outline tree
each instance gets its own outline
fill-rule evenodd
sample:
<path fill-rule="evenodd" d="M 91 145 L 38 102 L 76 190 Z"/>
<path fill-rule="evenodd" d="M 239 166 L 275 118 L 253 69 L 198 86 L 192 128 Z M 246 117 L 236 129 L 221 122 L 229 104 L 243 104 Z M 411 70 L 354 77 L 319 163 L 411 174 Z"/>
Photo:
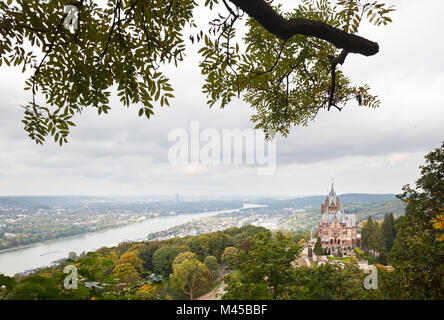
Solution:
<path fill-rule="evenodd" d="M 12 292 L 15 287 L 17 283 L 17 281 L 12 277 L 6 276 L 2 274 L 0 274 L 0 300 L 2 300 L 6 299 L 11 292 Z"/>
<path fill-rule="evenodd" d="M 245 242 L 256 234 L 267 231 L 267 229 L 263 227 L 260 227 L 252 225 L 247 225 L 240 228 L 235 227 L 225 230 L 225 232 L 233 238 L 233 246 L 239 248 L 244 244 L 246 244 Z"/>
<path fill-rule="evenodd" d="M 176 256 L 173 262 L 173 266 L 175 264 L 179 264 L 183 262 L 183 261 L 187 259 L 192 260 L 198 260 L 198 258 L 196 254 L 192 252 L 188 251 L 182 253 L 180 253 Z"/>
<path fill-rule="evenodd" d="M 173 265 L 173 272 L 170 276 L 170 282 L 171 286 L 176 292 L 189 295 L 190 300 L 192 300 L 197 292 L 202 289 L 209 285 L 209 281 L 211 280 L 211 274 L 207 267 L 203 263 L 198 260 L 194 259 L 186 259 L 180 263 Z"/>
<path fill-rule="evenodd" d="M 124 241 L 125 242 L 121 242 L 116 246 L 115 251 L 120 255 L 130 250 L 130 248 L 134 247 L 134 244 L 132 242 Z"/>
<path fill-rule="evenodd" d="M 117 265 L 120 264 L 128 264 L 132 266 L 138 273 L 141 273 L 143 270 L 143 262 L 137 255 L 134 251 L 123 254 L 118 260 Z"/>
<path fill-rule="evenodd" d="M 318 237 L 316 242 L 314 248 L 313 252 L 317 255 L 323 255 L 324 253 L 324 249 L 323 251 L 321 239 L 322 238 Z"/>
<path fill-rule="evenodd" d="M 68 258 L 68 259 L 73 260 L 74 260 L 78 257 L 77 256 L 76 252 L 71 251 L 70 253 L 69 251 Z"/>
<path fill-rule="evenodd" d="M 369 215 L 361 231 L 361 235 L 362 247 L 365 249 L 371 249 L 369 241 L 370 241 L 370 237 L 375 233 L 378 227 L 378 222 L 373 220 Z"/>
<path fill-rule="evenodd" d="M 63 296 L 61 291 L 58 287 L 56 282 L 52 279 L 38 275 L 31 275 L 21 279 L 17 284 L 13 292 L 9 297 L 12 300 L 60 300 Z"/>
<path fill-rule="evenodd" d="M 134 282 L 140 279 L 140 276 L 137 270 L 134 266 L 129 263 L 120 263 L 115 265 L 113 272 L 114 276 L 120 280 L 122 282 L 127 283 Z"/>
<path fill-rule="evenodd" d="M 202 41 L 203 45 L 199 50 L 202 60 L 199 66 L 206 79 L 202 90 L 210 107 L 218 101 L 223 108 L 235 97 L 241 97 L 257 111 L 252 118 L 257 127 L 266 131 L 277 130 L 286 135 L 291 125 L 303 125 L 314 119 L 320 110 L 335 108 L 339 110 L 351 99 L 356 99 L 359 105 L 377 107 L 380 101 L 368 91 L 370 87 L 353 85 L 338 67 L 344 63 L 348 55 L 354 53 L 369 57 L 379 52 L 378 44 L 357 35 L 361 22 L 367 19 L 377 25 L 386 24 L 392 20 L 387 16 L 395 9 L 377 1 L 367 2 L 360 0 L 323 1 L 305 0 L 288 12 L 266 0 L 243 1 L 239 0 L 205 0 L 205 6 L 218 11 L 208 30 L 196 30 L 194 10 L 198 5 L 194 0 L 151 1 L 145 0 L 108 0 L 104 7 L 92 0 L 68 1 L 41 1 L 10 0 L 0 2 L 0 64 L 21 66 L 23 72 L 31 68 L 32 74 L 25 84 L 25 89 L 30 91 L 30 102 L 24 106 L 24 126 L 30 137 L 40 144 L 50 135 L 61 145 L 66 142 L 70 127 L 74 126 L 72 116 L 86 108 L 97 108 L 99 114 L 108 112 L 112 86 L 117 85 L 117 95 L 124 106 L 140 104 L 139 116 L 152 117 L 154 105 L 170 105 L 174 89 L 161 67 L 166 64 L 177 64 L 183 61 L 186 43 L 183 33 L 190 31 L 194 34 L 189 39 L 192 44 Z M 242 20 L 246 28 L 245 34 L 238 35 L 235 28 Z M 43 94 L 44 101 L 38 101 L 39 93 Z M 22 46 L 26 42 L 32 46 Z"/>
<path fill-rule="evenodd" d="M 302 300 L 328 300 L 349 299 L 356 298 L 356 296 L 351 288 L 356 281 L 351 282 L 351 274 L 337 265 L 329 264 L 325 264 L 320 266 L 311 268 L 307 267 L 299 267 L 294 269 L 294 274 L 289 291 L 289 296 L 291 299 Z"/>
<path fill-rule="evenodd" d="M 172 271 L 172 265 L 174 260 L 178 254 L 187 251 L 185 248 L 177 246 L 163 246 L 156 251 L 153 256 L 153 260 L 154 272 L 165 277 L 169 276 Z"/>
<path fill-rule="evenodd" d="M 201 261 L 209 254 L 210 238 L 206 235 L 198 235 L 200 236 L 190 238 L 187 242 L 188 247 L 190 247 L 191 251 L 195 253 Z"/>
<path fill-rule="evenodd" d="M 425 155 L 426 163 L 420 167 L 421 171 L 420 177 L 416 182 L 416 190 L 409 185 L 403 187 L 403 193 L 397 196 L 407 203 L 405 217 L 399 226 L 394 244 L 389 254 L 388 259 L 394 270 L 391 274 L 390 285 L 398 290 L 398 299 L 444 299 L 443 275 L 444 245 L 442 241 L 443 230 L 436 227 L 436 223 L 442 214 L 444 206 L 444 141 L 440 147 Z"/>
<path fill-rule="evenodd" d="M 212 256 L 208 256 L 204 259 L 204 263 L 210 271 L 213 278 L 217 278 L 217 277 L 219 273 L 219 265 L 217 261 L 216 257 Z"/>
<path fill-rule="evenodd" d="M 138 256 L 135 251 L 131 251 L 121 255 L 118 261 L 116 261 L 114 266 L 113 273 L 114 277 L 119 278 L 121 282 L 125 282 L 127 283 L 136 281 L 140 279 L 140 275 L 143 271 L 143 262 Z"/>
<path fill-rule="evenodd" d="M 370 249 L 374 252 L 377 252 L 379 255 L 377 260 L 381 263 L 386 263 L 386 255 L 387 251 L 386 246 L 386 242 L 384 238 L 382 230 L 378 223 L 377 222 L 374 226 L 373 232 L 370 236 L 368 240 L 368 244 Z"/>
<path fill-rule="evenodd" d="M 241 250 L 238 256 L 239 262 L 237 272 L 232 274 L 225 276 L 224 280 L 227 285 L 223 299 L 284 299 L 291 284 L 293 270 L 295 261 L 300 254 L 301 248 L 294 238 L 278 232 L 273 236 L 269 231 L 255 235 L 251 241 L 251 249 L 247 252 Z"/>
<path fill-rule="evenodd" d="M 384 215 L 384 220 L 381 226 L 383 237 L 385 241 L 385 246 L 388 252 L 392 247 L 396 235 L 394 226 L 395 224 L 395 220 L 392 212 L 388 215 Z"/>
<path fill-rule="evenodd" d="M 378 253 L 378 262 L 385 264 L 386 262 L 387 247 L 387 243 L 382 227 L 378 221 L 373 219 L 369 216 L 363 227 L 361 231 L 361 236 L 362 246 L 366 252 L 370 249 L 374 258 L 375 253 Z"/>
<path fill-rule="evenodd" d="M 394 230 L 395 228 L 395 238 L 396 240 L 396 236 L 398 232 L 401 227 L 405 222 L 405 216 L 403 215 L 395 219 Z"/>
<path fill-rule="evenodd" d="M 224 265 L 228 268 L 232 269 L 236 267 L 236 259 L 239 252 L 239 249 L 238 249 L 234 247 L 226 247 L 221 257 L 221 260 Z"/>
<path fill-rule="evenodd" d="M 153 271 L 153 255 L 156 250 L 159 249 L 160 245 L 160 241 L 152 241 L 145 245 L 145 246 L 141 247 L 138 249 L 139 253 L 139 257 L 142 259 L 143 263 L 144 270 L 149 271 Z"/>
<path fill-rule="evenodd" d="M 217 233 L 212 233 L 208 234 L 209 242 L 209 254 L 216 257 L 219 262 L 221 261 L 221 256 L 225 248 L 229 246 L 233 245 L 233 241 L 231 237 L 227 234 L 220 232 L 215 232 Z"/>
<path fill-rule="evenodd" d="M 353 250 L 357 257 L 362 260 L 363 258 L 364 260 L 365 255 L 363 251 L 359 248 L 353 248 Z"/>
<path fill-rule="evenodd" d="M 141 286 L 131 298 L 137 300 L 158 300 L 163 298 L 163 299 L 167 298 L 162 295 L 161 287 L 158 285 L 153 283 L 149 283 Z"/>

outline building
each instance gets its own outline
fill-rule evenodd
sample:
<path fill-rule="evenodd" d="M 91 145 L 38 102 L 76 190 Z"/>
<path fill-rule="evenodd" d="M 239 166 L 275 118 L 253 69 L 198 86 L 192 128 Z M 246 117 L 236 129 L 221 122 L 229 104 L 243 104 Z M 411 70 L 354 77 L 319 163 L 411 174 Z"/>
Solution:
<path fill-rule="evenodd" d="M 317 235 L 314 230 L 312 233 L 312 238 L 320 237 L 323 247 L 332 247 L 336 248 L 340 247 L 344 248 L 357 246 L 359 236 L 357 233 L 357 214 L 346 214 L 343 209 L 343 207 L 335 191 L 332 182 L 332 187 L 325 200 L 325 203 L 321 205 L 321 216 L 318 223 Z"/>

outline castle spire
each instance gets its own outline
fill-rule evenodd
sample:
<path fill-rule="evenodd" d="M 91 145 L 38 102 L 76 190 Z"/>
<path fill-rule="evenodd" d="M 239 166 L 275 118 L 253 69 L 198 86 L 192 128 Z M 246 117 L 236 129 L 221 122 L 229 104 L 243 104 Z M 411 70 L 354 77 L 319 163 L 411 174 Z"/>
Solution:
<path fill-rule="evenodd" d="M 329 205 L 339 205 L 336 193 L 334 189 L 334 184 L 332 180 L 332 182 L 331 189 L 328 195 L 328 199 Z"/>
<path fill-rule="evenodd" d="M 334 188 L 334 178 L 332 178 L 332 182 L 331 186 L 330 195 L 334 196 L 335 195 L 336 195 Z"/>

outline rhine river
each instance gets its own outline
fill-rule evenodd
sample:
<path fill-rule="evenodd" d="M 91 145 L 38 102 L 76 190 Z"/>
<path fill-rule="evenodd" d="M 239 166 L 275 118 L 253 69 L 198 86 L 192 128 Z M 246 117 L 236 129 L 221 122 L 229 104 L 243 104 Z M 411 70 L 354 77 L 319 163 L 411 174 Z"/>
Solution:
<path fill-rule="evenodd" d="M 0 273 L 10 276 L 25 271 L 41 267 L 48 266 L 54 261 L 68 257 L 69 252 L 74 251 L 78 255 L 81 253 L 95 250 L 105 246 L 108 247 L 114 246 L 123 241 L 140 241 L 145 239 L 149 233 L 160 231 L 195 220 L 223 213 L 238 211 L 245 208 L 258 207 L 254 205 L 245 204 L 243 208 L 227 210 L 188 214 L 182 214 L 158 217 L 146 220 L 142 222 L 125 226 L 63 239 L 54 240 L 27 247 L 0 253 Z"/>

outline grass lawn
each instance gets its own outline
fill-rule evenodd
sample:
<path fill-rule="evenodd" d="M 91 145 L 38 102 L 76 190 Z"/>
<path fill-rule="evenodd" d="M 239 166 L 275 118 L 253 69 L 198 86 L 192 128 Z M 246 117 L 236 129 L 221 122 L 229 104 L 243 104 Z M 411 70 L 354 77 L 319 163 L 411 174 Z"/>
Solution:
<path fill-rule="evenodd" d="M 373 264 L 378 263 L 377 258 L 371 255 L 372 254 L 367 254 L 365 257 L 365 258 L 368 262 L 369 265 Z"/>
<path fill-rule="evenodd" d="M 350 257 L 336 257 L 328 256 L 328 258 L 327 256 L 328 260 L 339 260 L 346 261 L 350 259 Z"/>

